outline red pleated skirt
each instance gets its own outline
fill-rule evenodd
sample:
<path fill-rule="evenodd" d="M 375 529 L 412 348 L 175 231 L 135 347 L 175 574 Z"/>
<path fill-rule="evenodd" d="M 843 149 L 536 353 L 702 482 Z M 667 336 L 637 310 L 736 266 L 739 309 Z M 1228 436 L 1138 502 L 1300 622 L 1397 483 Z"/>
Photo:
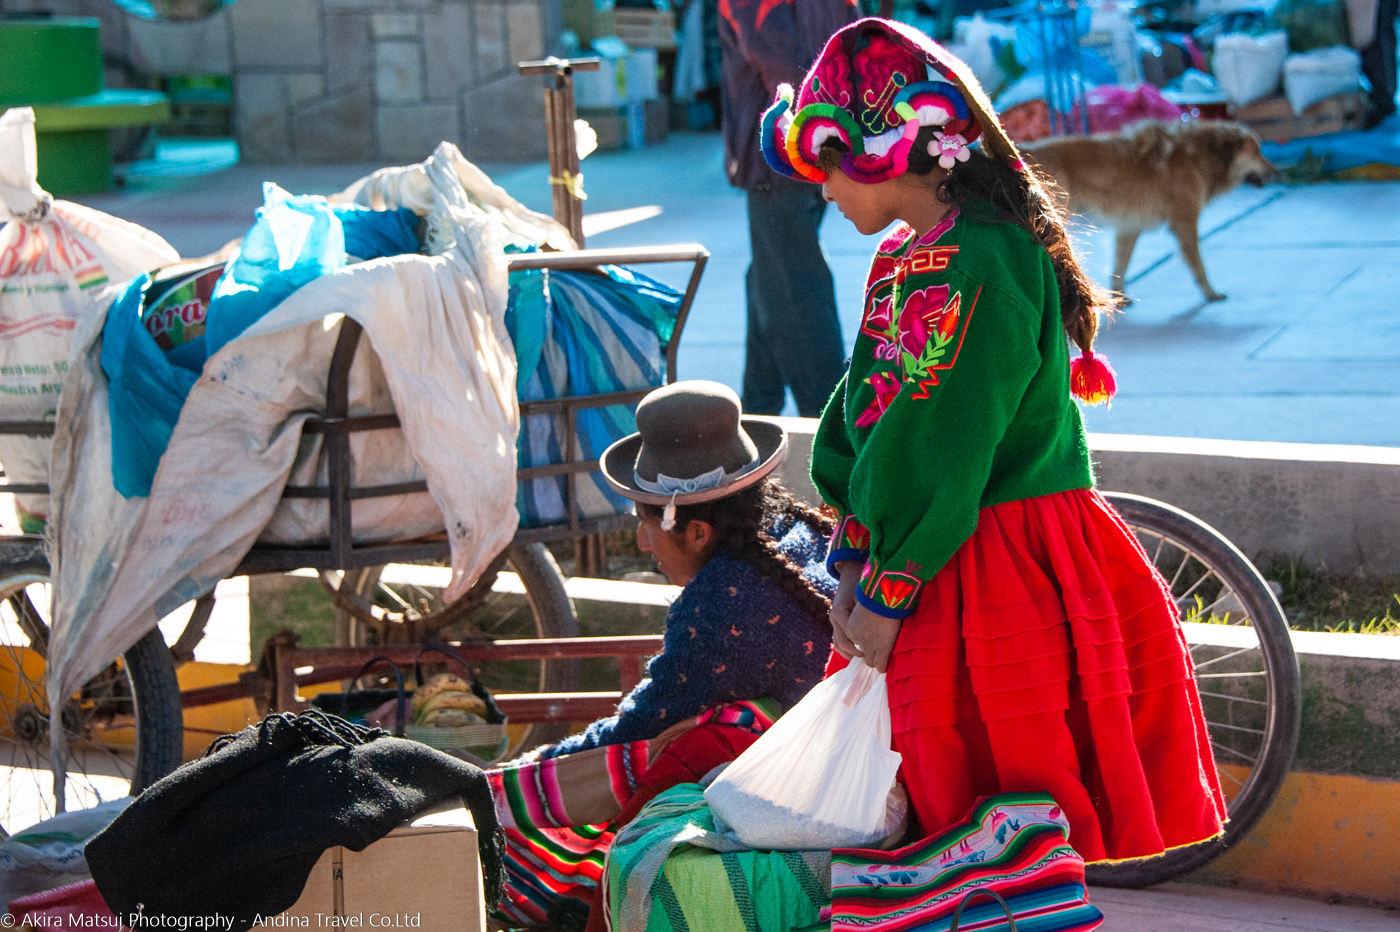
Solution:
<path fill-rule="evenodd" d="M 903 624 L 887 670 L 894 748 L 903 755 L 902 777 L 925 835 L 936 834 L 962 819 L 978 797 L 1005 792 L 1050 792 L 1069 818 L 1071 843 L 1086 861 L 1131 860 L 1219 835 L 1226 812 L 1184 636 L 1166 583 L 1114 509 L 1093 490 L 1076 490 L 984 508 L 975 533 L 922 591 L 915 611 Z M 833 654 L 832 670 L 845 664 Z"/>

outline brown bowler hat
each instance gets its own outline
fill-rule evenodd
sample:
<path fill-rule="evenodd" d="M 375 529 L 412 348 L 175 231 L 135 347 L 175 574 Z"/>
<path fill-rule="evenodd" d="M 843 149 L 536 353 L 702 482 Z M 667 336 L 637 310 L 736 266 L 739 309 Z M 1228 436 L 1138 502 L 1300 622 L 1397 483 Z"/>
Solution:
<path fill-rule="evenodd" d="M 787 450 L 786 431 L 775 423 L 741 415 L 740 398 L 728 387 L 712 381 L 680 381 L 653 391 L 639 403 L 636 413 L 638 432 L 618 440 L 603 453 L 600 468 L 607 482 L 619 494 L 634 501 L 658 505 L 684 505 L 714 500 L 735 494 L 765 478 L 781 461 Z"/>

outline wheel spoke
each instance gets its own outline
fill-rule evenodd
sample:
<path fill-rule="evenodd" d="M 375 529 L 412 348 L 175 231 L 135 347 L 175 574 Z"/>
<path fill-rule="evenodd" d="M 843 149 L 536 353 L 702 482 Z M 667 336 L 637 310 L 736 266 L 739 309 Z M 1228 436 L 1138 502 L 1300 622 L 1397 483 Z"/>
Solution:
<path fill-rule="evenodd" d="M 1224 694 L 1209 692 L 1202 690 L 1198 693 L 1204 697 L 1217 698 L 1234 702 L 1238 702 L 1260 706 L 1269 707 L 1269 702 Z"/>
<path fill-rule="evenodd" d="M 1201 585 L 1209 579 L 1217 578 L 1214 569 L 1208 569 L 1207 573 L 1190 586 L 1187 590 L 1178 597 L 1178 601 L 1184 600 L 1192 596 Z"/>
<path fill-rule="evenodd" d="M 1232 748 L 1218 743 L 1212 740 L 1211 745 L 1218 750 L 1234 755 L 1248 762 L 1252 765 L 1257 762 L 1257 758 L 1249 756 Z"/>
<path fill-rule="evenodd" d="M 1221 776 L 1223 776 L 1235 783 L 1239 787 L 1243 788 L 1245 784 L 1228 771 L 1217 766 L 1217 773 Z"/>
<path fill-rule="evenodd" d="M 1262 736 L 1266 734 L 1265 730 L 1242 727 L 1221 722 L 1216 722 L 1207 720 L 1208 727 L 1217 727 L 1239 732 L 1254 734 Z"/>
<path fill-rule="evenodd" d="M 1204 668 L 1242 654 L 1258 650 L 1258 645 L 1249 647 L 1241 648 L 1221 656 L 1195 665 L 1195 670 L 1199 671 Z"/>
<path fill-rule="evenodd" d="M 1183 554 L 1181 562 L 1178 566 L 1169 584 L 1169 591 L 1175 592 L 1177 584 L 1183 571 L 1191 560 L 1193 555 L 1189 550 L 1183 550 Z"/>
<path fill-rule="evenodd" d="M 1259 671 L 1255 672 L 1225 673 L 1203 674 L 1196 674 L 1196 679 L 1237 678 L 1268 677 L 1267 671 Z"/>

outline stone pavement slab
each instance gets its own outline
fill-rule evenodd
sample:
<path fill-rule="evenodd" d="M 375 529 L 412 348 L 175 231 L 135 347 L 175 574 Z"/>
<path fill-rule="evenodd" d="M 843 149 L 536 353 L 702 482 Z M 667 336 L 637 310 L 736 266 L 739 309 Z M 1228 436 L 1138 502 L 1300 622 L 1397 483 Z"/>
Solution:
<path fill-rule="evenodd" d="M 1400 181 L 1236 189 L 1208 206 L 1201 219 L 1202 252 L 1210 280 L 1229 300 L 1205 304 L 1170 235 L 1164 229 L 1141 236 L 1130 267 L 1127 290 L 1136 302 L 1104 326 L 1099 344 L 1119 373 L 1120 391 L 1111 407 L 1086 410 L 1089 428 L 1101 432 L 1229 439 L 1400 446 Z M 590 237 L 588 245 L 602 247 L 699 241 L 712 253 L 679 353 L 680 375 L 715 379 L 739 388 L 743 364 L 745 319 L 743 279 L 749 256 L 745 196 L 724 183 L 721 140 L 717 134 L 675 134 L 664 144 L 640 150 L 593 154 L 583 163 L 588 214 L 649 208 L 632 215 L 647 218 Z M 184 256 L 208 253 L 248 228 L 266 178 L 298 194 L 335 192 L 376 166 L 240 166 L 198 178 L 135 178 L 127 191 L 86 198 L 85 203 L 145 225 L 166 237 Z M 866 268 L 878 238 L 861 236 L 833 207 L 823 224 L 822 239 L 836 282 L 839 312 L 848 350 L 855 340 Z M 551 210 L 547 165 L 483 165 L 513 196 L 537 210 Z M 1076 231 L 1094 276 L 1106 282 L 1112 258 L 1112 234 L 1079 227 Z M 662 280 L 681 287 L 688 270 L 677 266 L 647 270 Z"/>
<path fill-rule="evenodd" d="M 1397 932 L 1400 928 L 1400 910 L 1334 905 L 1311 900 L 1184 883 L 1168 883 L 1144 890 L 1090 888 L 1090 899 L 1106 916 L 1101 932 Z"/>

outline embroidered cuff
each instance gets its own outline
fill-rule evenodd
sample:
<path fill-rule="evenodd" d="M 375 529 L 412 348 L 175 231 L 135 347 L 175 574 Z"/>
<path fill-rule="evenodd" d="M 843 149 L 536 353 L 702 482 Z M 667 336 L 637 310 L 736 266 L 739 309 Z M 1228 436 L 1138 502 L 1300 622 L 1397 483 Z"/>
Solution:
<path fill-rule="evenodd" d="M 826 561 L 826 569 L 831 576 L 839 580 L 839 574 L 836 567 L 839 562 L 853 561 L 864 563 L 868 555 L 870 536 L 868 529 L 853 515 L 846 515 L 841 518 L 831 536 Z"/>
<path fill-rule="evenodd" d="M 913 611 L 924 583 L 914 572 L 918 568 L 911 565 L 903 571 L 882 570 L 872 556 L 865 564 L 857 591 L 857 601 L 867 609 L 888 618 L 901 619 L 908 617 Z"/>

